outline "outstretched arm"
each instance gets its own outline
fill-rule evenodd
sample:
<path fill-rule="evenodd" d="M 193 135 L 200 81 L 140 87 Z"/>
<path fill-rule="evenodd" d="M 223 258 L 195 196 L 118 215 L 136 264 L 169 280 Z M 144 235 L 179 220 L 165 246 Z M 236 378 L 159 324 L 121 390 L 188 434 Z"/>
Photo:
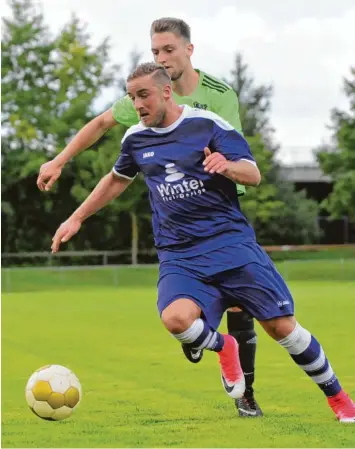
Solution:
<path fill-rule="evenodd" d="M 57 230 L 52 240 L 52 253 L 55 253 L 59 250 L 60 244 L 66 242 L 79 231 L 82 223 L 88 218 L 106 205 L 115 198 L 121 195 L 126 189 L 132 181 L 117 175 L 111 172 L 105 176 L 104 176 L 84 202 L 76 210 Z"/>
<path fill-rule="evenodd" d="M 41 166 L 37 182 L 38 188 L 42 191 L 49 191 L 60 176 L 63 168 L 65 164 L 78 154 L 91 146 L 97 141 L 110 129 L 119 124 L 129 127 L 139 122 L 139 119 L 130 97 L 126 95 L 114 103 L 112 107 L 92 120 L 80 130 L 66 147 L 52 160 L 46 163 Z"/>

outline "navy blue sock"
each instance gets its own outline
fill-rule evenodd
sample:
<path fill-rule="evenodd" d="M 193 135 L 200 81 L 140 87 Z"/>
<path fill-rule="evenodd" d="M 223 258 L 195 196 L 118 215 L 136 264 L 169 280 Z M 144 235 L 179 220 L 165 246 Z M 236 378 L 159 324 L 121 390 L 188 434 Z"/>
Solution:
<path fill-rule="evenodd" d="M 307 330 L 303 328 L 297 323 L 295 329 L 285 338 L 277 342 L 281 345 L 289 352 L 292 358 L 300 368 L 304 370 L 309 377 L 314 381 L 327 397 L 333 396 L 340 392 L 342 388 L 321 346 L 314 336 L 311 335 Z"/>

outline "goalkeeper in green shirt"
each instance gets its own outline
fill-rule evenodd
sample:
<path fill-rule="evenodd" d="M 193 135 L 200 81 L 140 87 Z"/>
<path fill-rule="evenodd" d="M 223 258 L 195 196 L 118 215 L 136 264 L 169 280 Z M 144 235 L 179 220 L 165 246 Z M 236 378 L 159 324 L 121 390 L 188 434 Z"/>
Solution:
<path fill-rule="evenodd" d="M 211 110 L 233 125 L 237 131 L 242 132 L 239 114 L 239 108 L 237 95 L 232 88 L 222 81 L 214 77 L 192 67 L 191 58 L 194 48 L 191 43 L 190 28 L 183 20 L 172 18 L 163 18 L 154 21 L 151 26 L 151 48 L 155 61 L 166 68 L 172 80 L 175 101 L 179 104 L 186 104 L 193 107 Z M 65 164 L 73 157 L 93 144 L 107 131 L 119 123 L 129 127 L 139 122 L 138 116 L 129 97 L 125 96 L 114 103 L 112 107 L 94 119 L 81 129 L 64 150 L 52 160 L 41 166 L 37 182 L 39 189 L 43 191 L 48 191 L 58 179 Z M 256 337 L 253 319 L 245 312 L 237 308 L 227 310 L 227 320 L 228 332 L 235 337 L 239 344 L 240 359 L 246 382 L 246 390 L 243 398 L 235 400 L 239 415 L 247 417 L 261 416 L 262 412 L 254 397 L 253 387 L 255 367 Z M 182 345 L 183 352 L 190 362 L 196 363 L 200 361 L 203 355 L 201 350 L 192 350 Z M 242 195 L 246 192 L 244 186 L 237 185 L 238 195 Z"/>

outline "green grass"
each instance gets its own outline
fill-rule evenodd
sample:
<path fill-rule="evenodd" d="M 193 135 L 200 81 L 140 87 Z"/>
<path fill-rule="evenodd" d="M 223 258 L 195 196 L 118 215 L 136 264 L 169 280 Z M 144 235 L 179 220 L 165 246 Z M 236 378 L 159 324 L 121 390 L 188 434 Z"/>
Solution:
<path fill-rule="evenodd" d="M 325 259 L 329 260 L 346 259 L 355 259 L 355 245 L 349 247 L 347 246 L 327 247 L 320 249 L 311 249 L 299 251 L 289 250 L 275 251 L 269 252 L 269 256 L 275 261 L 276 260 L 320 260 Z"/>
<path fill-rule="evenodd" d="M 157 281 L 158 271 L 156 266 L 140 266 L 136 267 L 124 266 L 103 266 L 96 269 L 69 269 L 65 268 L 45 269 L 27 268 L 3 269 L 1 273 L 2 287 L 2 292 L 18 292 L 45 291 L 69 289 L 77 289 L 84 290 L 96 287 L 154 287 Z M 278 269 L 287 281 L 309 280 L 355 281 L 355 259 L 339 259 L 340 260 L 294 261 L 281 261 L 276 263 Z"/>
<path fill-rule="evenodd" d="M 233 402 L 224 393 L 220 380 L 216 354 L 205 352 L 203 362 L 193 366 L 184 359 L 177 342 L 161 326 L 156 307 L 156 269 L 124 269 L 115 282 L 108 270 L 65 272 L 59 282 L 54 272 L 23 270 L 20 276 L 11 272 L 11 293 L 4 293 L 2 300 L 2 447 L 269 447 L 354 447 L 355 426 L 337 424 L 322 394 L 309 378 L 294 364 L 288 355 L 257 326 L 259 340 L 257 358 L 256 394 L 266 416 L 261 419 L 241 419 L 236 417 Z M 296 301 L 296 313 L 299 321 L 319 338 L 345 389 L 355 397 L 354 357 L 354 310 L 355 284 L 344 273 L 351 275 L 351 265 L 333 265 L 320 280 L 321 269 L 318 261 L 307 264 L 293 264 L 285 274 L 292 280 L 289 284 Z M 70 367 L 81 380 L 84 393 L 83 400 L 73 417 L 63 422 L 42 421 L 30 412 L 24 399 L 24 387 L 29 376 L 37 368 L 51 362 Z M 315 279 L 301 282 L 302 273 L 308 280 L 314 272 Z"/>

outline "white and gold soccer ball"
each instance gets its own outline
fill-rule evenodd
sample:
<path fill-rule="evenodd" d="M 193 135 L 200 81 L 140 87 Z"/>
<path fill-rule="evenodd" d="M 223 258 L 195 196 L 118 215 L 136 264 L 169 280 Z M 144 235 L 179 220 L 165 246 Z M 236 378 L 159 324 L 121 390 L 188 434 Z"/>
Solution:
<path fill-rule="evenodd" d="M 25 394 L 26 400 L 31 410 L 39 417 L 46 420 L 57 421 L 68 418 L 79 403 L 82 397 L 82 391 L 80 383 L 75 374 L 67 368 L 60 365 L 48 365 L 40 368 L 32 374 L 27 383 L 25 390 Z"/>

